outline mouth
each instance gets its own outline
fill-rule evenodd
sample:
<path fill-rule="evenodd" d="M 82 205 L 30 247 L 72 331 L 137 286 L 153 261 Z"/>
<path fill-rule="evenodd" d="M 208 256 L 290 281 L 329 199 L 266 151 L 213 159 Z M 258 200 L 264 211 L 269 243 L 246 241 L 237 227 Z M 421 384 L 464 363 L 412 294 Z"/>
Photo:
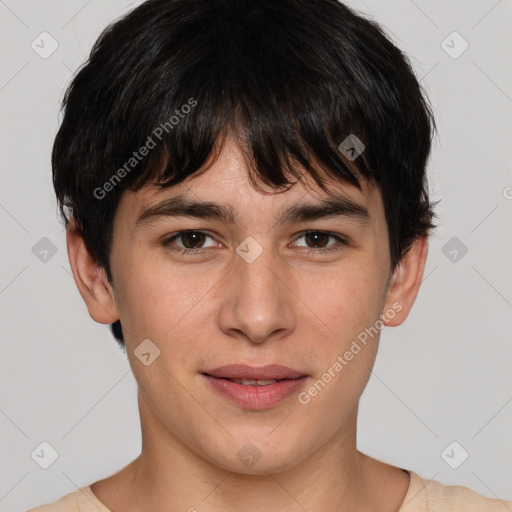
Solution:
<path fill-rule="evenodd" d="M 203 374 L 218 378 L 223 378 L 228 380 L 251 381 L 275 381 L 296 379 L 307 375 L 297 370 L 281 365 L 269 365 L 257 367 L 240 364 L 232 364 L 219 367 L 215 369 L 203 372 Z"/>
<path fill-rule="evenodd" d="M 246 386 L 265 386 L 273 384 L 282 380 L 290 380 L 288 379 L 261 379 L 257 380 L 253 379 L 244 379 L 238 378 L 234 379 L 226 378 L 225 380 Z"/>
<path fill-rule="evenodd" d="M 201 373 L 210 385 L 222 396 L 238 406 L 247 409 L 259 410 L 273 407 L 301 388 L 308 376 L 302 372 L 280 365 L 270 365 L 259 367 L 235 364 L 221 367 Z"/>

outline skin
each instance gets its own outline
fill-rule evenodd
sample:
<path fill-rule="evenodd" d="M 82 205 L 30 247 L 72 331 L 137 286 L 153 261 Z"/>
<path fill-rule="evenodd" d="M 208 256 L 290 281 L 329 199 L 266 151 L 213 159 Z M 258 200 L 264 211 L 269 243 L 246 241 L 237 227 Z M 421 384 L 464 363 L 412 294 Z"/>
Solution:
<path fill-rule="evenodd" d="M 378 334 L 307 404 L 300 404 L 296 393 L 269 410 L 245 410 L 229 402 L 206 383 L 200 372 L 233 362 L 259 366 L 275 363 L 285 365 L 309 375 L 306 390 L 348 349 L 356 336 L 399 302 L 401 310 L 382 322 L 389 327 L 399 325 L 406 319 L 418 293 L 427 255 L 428 239 L 419 237 L 391 274 L 387 226 L 380 191 L 365 184 L 362 191 L 336 181 L 326 194 L 307 176 L 284 193 L 263 195 L 250 185 L 244 160 L 234 141 L 228 138 L 219 157 L 206 172 L 177 186 L 160 191 L 148 186 L 136 193 L 125 191 L 116 212 L 111 260 L 113 287 L 87 250 L 72 221 L 67 230 L 68 253 L 75 281 L 93 320 L 106 324 L 121 319 L 129 361 L 137 382 L 143 444 L 140 456 L 119 472 L 90 486 L 95 494 L 112 512 L 144 510 L 252 511 L 375 510 L 387 512 L 398 511 L 408 489 L 409 476 L 400 469 L 367 456 L 356 449 L 356 426 L 359 400 L 371 373 L 378 347 Z M 220 221 L 169 216 L 136 228 L 135 219 L 144 208 L 184 191 L 193 199 L 226 203 L 234 208 L 238 220 L 231 226 Z M 346 196 L 367 207 L 371 218 L 367 225 L 345 216 L 284 225 L 275 222 L 278 211 L 294 203 L 315 203 L 331 194 Z M 164 238 L 188 228 L 212 232 L 193 246 L 206 252 L 199 256 L 180 255 L 164 245 Z M 148 337 L 162 351 L 150 366 L 142 365 L 133 352 Z M 256 260 L 249 264 L 236 253 L 236 247 L 249 235 L 264 249 Z M 250 468 L 241 463 L 236 453 L 249 441 L 258 448 L 262 458 Z M 308 242 L 303 231 L 331 231 L 350 238 L 346 246 L 327 236 Z M 340 250 L 314 256 L 315 243 Z M 194 243 L 177 238 L 173 247 Z"/>

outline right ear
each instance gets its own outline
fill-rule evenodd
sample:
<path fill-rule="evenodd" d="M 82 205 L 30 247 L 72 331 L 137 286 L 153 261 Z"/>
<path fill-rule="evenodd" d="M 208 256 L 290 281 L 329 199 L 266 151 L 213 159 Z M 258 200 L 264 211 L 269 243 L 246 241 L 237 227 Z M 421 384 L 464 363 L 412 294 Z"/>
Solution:
<path fill-rule="evenodd" d="M 69 260 L 74 279 L 81 296 L 85 302 L 92 319 L 99 323 L 106 324 L 111 324 L 118 320 L 119 316 L 112 288 L 107 278 L 105 270 L 97 264 L 97 262 L 89 251 L 81 234 L 77 228 L 74 218 L 71 218 L 66 230 L 66 241 Z"/>

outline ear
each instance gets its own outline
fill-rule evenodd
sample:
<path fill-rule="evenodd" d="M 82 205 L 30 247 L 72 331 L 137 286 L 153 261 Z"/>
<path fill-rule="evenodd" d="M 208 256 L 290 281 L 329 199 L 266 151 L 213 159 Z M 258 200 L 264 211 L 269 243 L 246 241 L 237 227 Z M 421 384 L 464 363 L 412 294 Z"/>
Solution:
<path fill-rule="evenodd" d="M 382 320 L 383 324 L 387 326 L 397 326 L 404 322 L 413 306 L 419 290 L 422 281 L 428 250 L 428 236 L 417 238 L 409 250 L 403 255 L 402 259 L 396 268 L 391 279 L 385 304 Z M 385 312 L 395 312 L 394 316 Z"/>
<path fill-rule="evenodd" d="M 105 270 L 97 265 L 97 262 L 87 248 L 83 238 L 76 226 L 75 220 L 72 218 L 66 229 L 66 239 L 68 255 L 75 282 L 80 293 L 85 302 L 92 319 L 99 323 L 106 324 L 110 324 L 118 320 L 119 318 L 113 291 L 110 284 L 107 279 Z"/>

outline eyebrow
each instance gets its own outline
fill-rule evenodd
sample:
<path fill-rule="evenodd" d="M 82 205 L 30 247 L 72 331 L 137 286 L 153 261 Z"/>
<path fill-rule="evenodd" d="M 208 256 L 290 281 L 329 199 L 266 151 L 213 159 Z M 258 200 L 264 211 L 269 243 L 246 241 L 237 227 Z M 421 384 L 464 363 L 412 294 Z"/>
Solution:
<path fill-rule="evenodd" d="M 212 202 L 202 202 L 188 199 L 184 194 L 180 194 L 143 210 L 139 215 L 135 223 L 136 226 L 144 225 L 163 217 L 177 217 L 182 216 L 203 219 L 214 219 L 230 224 L 236 224 L 236 213 L 230 205 Z M 324 199 L 318 204 L 295 204 L 281 212 L 278 216 L 278 223 L 283 224 L 337 217 L 345 217 L 353 219 L 362 224 L 367 224 L 371 218 L 366 207 L 348 198 L 335 196 Z"/>

